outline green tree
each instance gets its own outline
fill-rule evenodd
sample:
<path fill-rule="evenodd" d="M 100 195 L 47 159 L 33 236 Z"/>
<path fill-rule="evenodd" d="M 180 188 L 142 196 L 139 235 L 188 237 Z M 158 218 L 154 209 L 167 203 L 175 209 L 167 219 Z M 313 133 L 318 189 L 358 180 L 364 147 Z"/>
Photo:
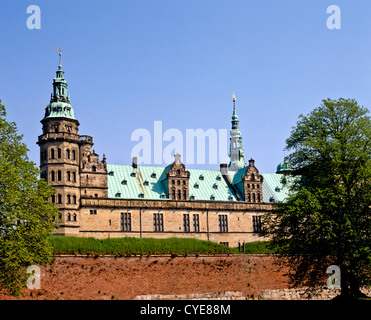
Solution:
<path fill-rule="evenodd" d="M 28 159 L 27 154 L 28 149 L 22 141 L 22 135 L 18 135 L 16 125 L 6 120 L 6 111 L 0 100 L 0 288 L 13 295 L 19 296 L 26 285 L 26 280 L 30 275 L 26 273 L 26 267 L 30 265 L 44 265 L 51 262 L 52 254 L 52 247 L 50 238 L 52 230 L 56 227 L 58 208 L 47 200 L 54 192 L 54 188 L 48 186 L 46 182 L 38 179 L 40 171 L 36 168 L 35 164 Z"/>
<path fill-rule="evenodd" d="M 360 287 L 371 285 L 371 120 L 367 109 L 358 105 L 354 99 L 341 99 L 335 100 L 328 99 L 306 116 L 300 115 L 297 123 L 286 142 L 286 148 L 291 154 L 284 159 L 293 169 L 292 175 L 282 177 L 290 191 L 288 199 L 283 203 L 279 203 L 273 214 L 265 215 L 262 220 L 262 234 L 271 237 L 271 246 L 281 257 L 280 261 L 288 264 L 293 285 L 307 285 L 312 288 L 319 284 L 323 285 L 330 274 L 325 275 L 327 267 L 332 264 L 339 265 L 341 272 L 341 297 L 361 297 Z"/>

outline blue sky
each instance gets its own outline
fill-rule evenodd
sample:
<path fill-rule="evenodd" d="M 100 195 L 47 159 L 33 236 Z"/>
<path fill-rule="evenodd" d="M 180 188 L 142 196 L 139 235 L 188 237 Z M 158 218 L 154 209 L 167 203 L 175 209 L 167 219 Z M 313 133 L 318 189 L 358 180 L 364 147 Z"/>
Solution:
<path fill-rule="evenodd" d="M 370 41 L 371 21 L 371 1 L 309 0 L 254 0 L 119 0 L 95 1 L 89 0 L 39 1 L 3 0 L 0 5 L 0 98 L 7 109 L 9 120 L 15 121 L 30 151 L 29 156 L 35 163 L 39 163 L 39 151 L 36 141 L 41 132 L 40 121 L 49 102 L 53 79 L 58 63 L 58 52 L 53 48 L 62 46 L 62 63 L 71 96 L 71 104 L 80 123 L 80 134 L 93 135 L 96 153 L 106 156 L 110 164 L 129 164 L 131 150 L 137 143 L 130 140 L 133 131 L 141 127 L 153 132 L 154 121 L 162 121 L 163 130 L 176 128 L 185 134 L 186 129 L 231 129 L 232 93 L 237 95 L 236 105 L 247 160 L 252 157 L 261 172 L 274 172 L 284 155 L 285 140 L 301 114 L 306 114 L 319 105 L 322 99 L 353 98 L 370 110 L 371 45 Z M 337 5 L 341 10 L 341 30 L 329 30 L 325 24 L 330 15 L 325 12 L 329 5 Z M 33 4 L 39 6 L 41 11 L 41 30 L 27 29 L 27 7 Z M 218 169 L 218 165 L 188 165 L 188 167 Z"/>

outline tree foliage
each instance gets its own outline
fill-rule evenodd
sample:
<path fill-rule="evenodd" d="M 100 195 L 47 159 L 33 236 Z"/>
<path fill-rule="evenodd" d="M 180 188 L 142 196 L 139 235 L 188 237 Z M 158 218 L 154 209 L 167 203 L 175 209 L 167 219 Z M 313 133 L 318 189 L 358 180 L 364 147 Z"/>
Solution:
<path fill-rule="evenodd" d="M 46 182 L 38 179 L 39 172 L 34 163 L 29 160 L 27 156 L 28 149 L 22 141 L 22 135 L 18 135 L 16 125 L 6 120 L 6 111 L 0 100 L 0 288 L 13 295 L 18 296 L 26 285 L 27 276 L 26 267 L 33 264 L 42 265 L 49 263 L 52 257 L 52 248 L 50 238 L 52 230 L 56 227 L 58 208 L 47 200 L 54 192 L 54 188 L 48 186 Z"/>
<path fill-rule="evenodd" d="M 341 296 L 355 296 L 360 295 L 359 287 L 371 284 L 371 120 L 367 109 L 358 105 L 354 99 L 341 99 L 335 100 L 328 99 L 306 116 L 300 115 L 299 120 L 286 141 L 286 149 L 292 153 L 284 159 L 294 168 L 294 177 L 283 177 L 289 182 L 286 187 L 290 189 L 290 195 L 285 202 L 279 204 L 273 215 L 264 215 L 262 222 L 262 234 L 271 237 L 271 246 L 290 265 L 290 277 L 294 285 L 307 285 L 312 287 L 321 283 L 325 284 L 327 266 L 331 264 L 339 265 L 341 272 Z"/>

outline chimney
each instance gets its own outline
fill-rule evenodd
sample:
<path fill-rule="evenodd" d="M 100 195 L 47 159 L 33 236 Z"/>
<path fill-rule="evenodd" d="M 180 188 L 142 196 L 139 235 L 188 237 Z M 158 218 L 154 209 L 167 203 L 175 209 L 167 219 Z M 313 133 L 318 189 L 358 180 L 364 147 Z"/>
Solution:
<path fill-rule="evenodd" d="M 228 170 L 227 165 L 226 163 L 222 163 L 221 165 L 220 163 L 220 171 L 222 175 L 228 175 Z"/>
<path fill-rule="evenodd" d="M 137 168 L 137 157 L 133 157 L 132 160 L 132 166 L 134 169 Z"/>

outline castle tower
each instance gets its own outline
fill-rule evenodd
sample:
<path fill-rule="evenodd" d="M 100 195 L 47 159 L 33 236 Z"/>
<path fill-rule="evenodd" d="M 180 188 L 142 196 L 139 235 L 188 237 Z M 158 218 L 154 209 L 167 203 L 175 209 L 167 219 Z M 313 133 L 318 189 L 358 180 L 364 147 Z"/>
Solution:
<path fill-rule="evenodd" d="M 41 177 L 44 179 L 57 190 L 56 195 L 52 197 L 51 201 L 57 204 L 60 214 L 60 228 L 55 232 L 58 234 L 74 234 L 78 232 L 79 224 L 80 182 L 79 168 L 80 154 L 79 150 L 80 140 L 78 133 L 79 123 L 75 116 L 74 111 L 71 105 L 67 88 L 67 82 L 64 77 L 64 73 L 61 63 L 61 52 L 60 56 L 58 69 L 56 72 L 56 76 L 53 80 L 53 90 L 50 101 L 45 110 L 45 117 L 41 120 L 42 126 L 43 134 L 39 136 L 37 144 L 40 146 L 40 163 Z"/>
<path fill-rule="evenodd" d="M 236 111 L 235 104 L 236 98 L 233 93 L 233 109 L 232 122 L 231 120 L 232 125 L 232 129 L 230 133 L 230 153 L 229 151 L 230 162 L 228 166 L 228 171 L 237 171 L 242 168 L 246 167 L 243 148 L 242 143 L 242 138 L 241 133 L 239 127 L 239 122 L 238 117 Z"/>

